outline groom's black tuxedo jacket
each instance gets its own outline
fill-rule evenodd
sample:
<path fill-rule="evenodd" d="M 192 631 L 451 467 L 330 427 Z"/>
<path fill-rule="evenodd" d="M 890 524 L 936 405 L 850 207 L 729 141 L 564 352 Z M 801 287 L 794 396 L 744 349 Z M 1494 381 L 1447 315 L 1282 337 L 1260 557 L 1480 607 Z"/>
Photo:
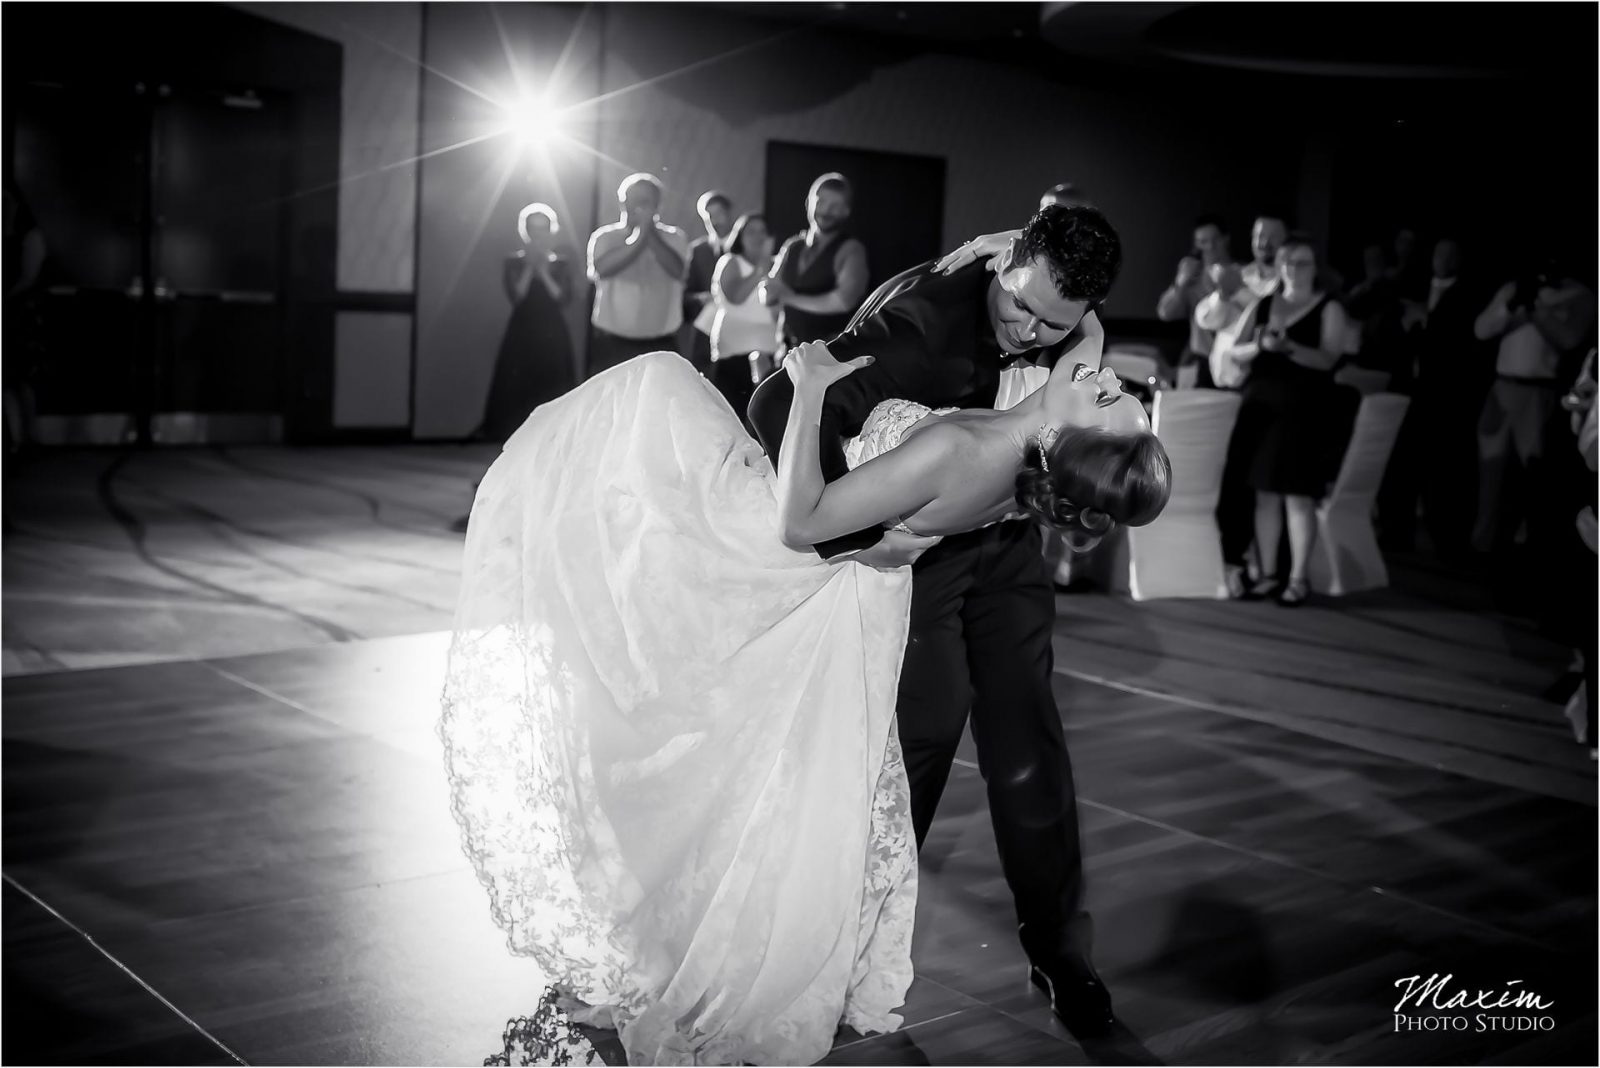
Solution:
<path fill-rule="evenodd" d="M 826 394 L 821 420 L 821 465 L 825 481 L 833 481 L 848 472 L 843 449 L 843 439 L 857 435 L 868 415 L 880 401 L 895 398 L 915 401 L 930 407 L 991 408 L 996 400 L 1001 371 L 1010 358 L 996 342 L 987 315 L 987 291 L 994 276 L 980 261 L 948 276 L 932 272 L 931 261 L 894 276 L 870 295 L 842 334 L 828 342 L 829 350 L 841 361 L 865 355 L 875 356 L 875 362 L 834 384 Z M 782 372 L 771 375 L 756 391 L 748 407 L 748 417 L 764 449 L 776 465 L 793 395 L 791 380 Z M 882 527 L 875 527 L 815 546 L 823 557 L 867 548 L 882 539 Z M 1049 353 L 1029 353 L 1043 361 L 1075 344 L 1080 329 Z"/>

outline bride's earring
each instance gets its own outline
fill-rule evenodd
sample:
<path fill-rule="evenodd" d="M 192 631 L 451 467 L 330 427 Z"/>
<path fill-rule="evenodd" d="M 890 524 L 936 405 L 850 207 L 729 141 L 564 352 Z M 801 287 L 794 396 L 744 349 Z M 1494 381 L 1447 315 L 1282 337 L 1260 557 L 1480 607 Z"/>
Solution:
<path fill-rule="evenodd" d="M 1043 426 L 1038 429 L 1036 440 L 1040 451 L 1042 469 L 1049 474 L 1048 457 L 1049 451 L 1059 436 L 1059 429 L 1051 426 Z"/>

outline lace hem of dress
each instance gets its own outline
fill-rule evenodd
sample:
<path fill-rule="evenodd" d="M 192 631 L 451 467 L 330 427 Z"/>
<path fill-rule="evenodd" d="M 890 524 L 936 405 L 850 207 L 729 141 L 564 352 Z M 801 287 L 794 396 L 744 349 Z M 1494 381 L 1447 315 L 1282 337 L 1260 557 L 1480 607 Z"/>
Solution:
<path fill-rule="evenodd" d="M 532 1016 L 514 1018 L 508 1021 L 503 1037 L 503 1049 L 482 1061 L 485 1066 L 543 1066 L 602 1065 L 606 1063 L 591 1042 L 585 1037 L 562 1006 L 564 999 L 556 988 L 548 987 Z"/>

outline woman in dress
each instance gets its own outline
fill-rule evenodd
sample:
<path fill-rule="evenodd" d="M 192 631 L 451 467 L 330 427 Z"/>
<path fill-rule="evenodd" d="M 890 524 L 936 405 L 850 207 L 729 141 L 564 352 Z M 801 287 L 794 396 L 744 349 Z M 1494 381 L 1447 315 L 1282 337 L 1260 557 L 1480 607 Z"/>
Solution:
<path fill-rule="evenodd" d="M 730 234 L 727 252 L 719 260 L 710 286 L 716 311 L 711 333 L 712 366 L 710 379 L 743 419 L 756 384 L 773 369 L 773 356 L 777 347 L 777 326 L 775 312 L 756 297 L 757 286 L 772 268 L 774 245 L 764 215 L 749 212 L 737 220 Z"/>
<path fill-rule="evenodd" d="M 517 227 L 524 246 L 506 258 L 502 283 L 513 308 L 497 356 L 479 435 L 490 441 L 505 442 L 535 407 L 567 392 L 574 386 L 573 348 L 564 310 L 573 295 L 571 266 L 554 248 L 561 227 L 553 208 L 537 202 L 522 209 Z"/>
<path fill-rule="evenodd" d="M 907 636 L 911 571 L 820 560 L 810 545 L 878 523 L 934 537 L 972 529 L 1024 512 L 1069 530 L 1086 546 L 1118 523 L 1148 523 L 1165 504 L 1171 470 L 1137 403 L 1119 396 L 1115 375 L 1059 366 L 1045 387 L 1011 410 L 932 411 L 904 400 L 880 403 L 847 449 L 852 470 L 824 486 L 817 442 L 823 393 L 871 357 L 840 365 L 821 343 L 806 343 L 785 360 L 796 390 L 778 472 L 711 385 L 676 354 L 649 353 L 605 372 L 532 415 L 485 477 L 473 510 L 440 726 L 462 840 L 513 952 L 536 958 L 570 1014 L 548 1013 L 531 1031 L 566 1045 L 542 1053 L 560 1059 L 590 1052 L 568 1024 L 614 1027 L 631 1064 L 810 1064 L 826 1054 L 841 1023 L 864 1033 L 894 1030 L 908 985 L 917 870 L 907 782 L 895 731 L 895 695 Z"/>
<path fill-rule="evenodd" d="M 1245 472 L 1256 493 L 1256 545 L 1263 575 L 1247 593 L 1249 598 L 1275 597 L 1280 605 L 1291 607 L 1302 605 L 1310 594 L 1306 574 L 1316 537 L 1316 504 L 1336 478 L 1360 399 L 1354 389 L 1335 383 L 1335 370 L 1354 349 L 1352 324 L 1342 305 L 1317 287 L 1317 256 L 1308 238 L 1293 234 L 1278 251 L 1279 288 L 1242 312 L 1237 342 L 1225 355 L 1250 367 L 1226 463 Z M 1286 579 L 1279 574 L 1279 557 L 1286 516 L 1290 565 Z"/>

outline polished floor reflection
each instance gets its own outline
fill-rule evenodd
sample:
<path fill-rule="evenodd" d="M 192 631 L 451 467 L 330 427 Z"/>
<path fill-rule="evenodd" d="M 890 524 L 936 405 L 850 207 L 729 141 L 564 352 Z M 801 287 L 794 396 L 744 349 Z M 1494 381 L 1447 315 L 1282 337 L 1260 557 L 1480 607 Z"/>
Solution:
<path fill-rule="evenodd" d="M 1126 1033 L 1090 1049 L 1073 1042 L 1026 983 L 972 752 L 964 749 L 924 856 L 914 984 L 902 1033 L 869 1038 L 842 1033 L 829 1064 L 1592 1063 L 1595 1046 L 1596 822 L 1594 769 L 1540 691 L 1565 658 L 1525 625 L 1478 611 L 1446 578 L 1414 570 L 1400 590 L 1288 614 L 1272 606 L 1060 598 L 1057 689 L 1079 780 L 1099 963 L 1117 998 Z M 243 488 L 211 518 L 139 512 L 153 559 L 270 604 L 307 584 L 308 561 L 338 540 L 348 561 L 326 575 L 347 585 L 320 610 L 353 632 L 342 640 L 274 634 L 295 647 L 207 655 L 201 645 L 161 661 L 73 671 L 37 662 L 4 680 L 5 1061 L 21 1063 L 476 1064 L 498 1050 L 506 1019 L 528 1011 L 543 982 L 534 967 L 508 956 L 457 842 L 432 729 L 445 644 L 440 606 L 419 634 L 361 636 L 381 615 L 383 583 L 359 559 L 367 535 L 379 568 L 397 549 L 373 514 L 317 516 L 325 496 L 254 502 Z M 1438 973 L 1475 992 L 1517 981 L 1554 1002 L 1552 1032 L 1395 1032 L 1395 981 Z M 295 453 L 257 458 L 281 471 L 339 482 L 399 500 L 409 479 L 433 486 L 435 517 L 404 520 L 436 530 L 468 491 L 476 458 L 407 455 L 384 477 L 369 450 L 295 467 Z M 46 533 L 83 540 L 84 568 L 141 560 L 129 540 L 116 547 L 92 492 L 64 486 Z M 137 605 L 76 606 L 53 606 L 63 629 L 76 617 L 95 640 L 138 631 Z M 12 595 L 15 536 L 7 534 L 7 630 L 41 626 Z M 99 571 L 92 597 L 135 600 L 127 572 Z M 70 593 L 70 568 L 52 578 L 35 558 L 33 595 Z M 204 627 L 151 609 L 184 641 L 204 641 Z M 445 537 L 412 531 L 441 545 L 429 566 L 453 567 Z M 445 600 L 443 580 L 398 591 Z M 228 523 L 257 531 L 225 544 Z"/>

